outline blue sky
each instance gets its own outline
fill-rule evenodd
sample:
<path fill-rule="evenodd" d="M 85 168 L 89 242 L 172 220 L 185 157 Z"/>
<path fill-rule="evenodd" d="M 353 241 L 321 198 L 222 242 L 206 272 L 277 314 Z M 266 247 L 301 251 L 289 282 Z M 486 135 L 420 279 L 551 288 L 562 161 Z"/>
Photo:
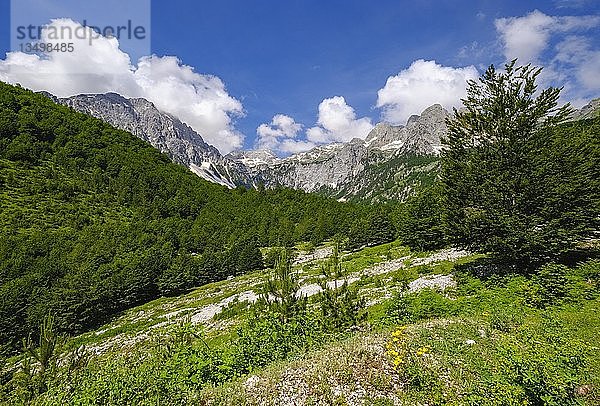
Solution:
<path fill-rule="evenodd" d="M 395 84 L 411 79 L 420 70 L 431 76 L 448 69 L 471 67 L 481 72 L 489 63 L 502 64 L 510 54 L 529 57 L 536 63 L 549 66 L 545 83 L 559 85 L 569 82 L 566 97 L 580 105 L 586 98 L 600 96 L 600 85 L 596 88 L 593 63 L 600 48 L 600 1 L 460 1 L 456 0 L 378 1 L 265 1 L 190 1 L 151 1 L 151 53 L 159 57 L 174 55 L 200 75 L 214 75 L 220 78 L 229 98 L 215 108 L 230 118 L 205 124 L 197 120 L 181 107 L 172 111 L 201 132 L 224 152 L 230 149 L 225 140 L 220 146 L 217 137 L 237 137 L 237 148 L 271 147 L 283 154 L 302 150 L 314 145 L 360 136 L 381 119 L 401 124 L 408 113 L 419 113 L 423 103 L 436 102 L 435 82 L 432 91 L 389 87 L 384 95 L 377 93 L 386 87 L 386 80 L 404 71 Z M 9 0 L 0 0 L 1 10 L 0 33 L 1 59 L 10 49 Z M 461 95 L 454 95 L 438 100 L 449 109 Z M 470 78 L 473 71 L 449 71 L 445 74 Z M 573 61 L 574 54 L 589 53 L 585 63 Z M 407 71 L 417 60 L 434 61 L 437 65 L 420 64 Z M 0 69 L 0 79 L 14 81 L 10 75 Z M 531 35 L 531 43 L 520 43 L 522 36 Z M 21 77 L 27 87 L 44 87 L 39 83 L 29 84 Z M 262 123 L 261 138 L 257 139 L 257 129 Z M 521 20 L 499 20 L 512 17 L 529 19 Z M 221 131 L 219 125 L 226 126 L 230 133 Z M 162 95 L 153 91 L 152 96 L 161 99 Z M 404 99 L 394 93 L 405 91 Z M 411 102 L 422 96 L 424 101 Z M 527 49 L 535 49 L 527 56 Z"/>

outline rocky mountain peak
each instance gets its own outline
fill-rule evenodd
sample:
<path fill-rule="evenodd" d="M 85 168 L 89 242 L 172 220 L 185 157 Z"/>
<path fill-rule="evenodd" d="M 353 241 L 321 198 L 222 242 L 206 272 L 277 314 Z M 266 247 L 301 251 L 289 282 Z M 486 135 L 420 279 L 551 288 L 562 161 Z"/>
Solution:
<path fill-rule="evenodd" d="M 86 94 L 65 98 L 55 99 L 57 102 L 100 119 L 118 128 L 129 132 L 146 141 L 162 152 L 170 156 L 173 161 L 188 167 L 199 176 L 212 182 L 232 187 L 238 184 L 247 184 L 248 180 L 243 165 L 223 157 L 216 148 L 206 143 L 200 135 L 187 125 L 171 115 L 161 112 L 150 101 L 140 98 L 129 99 L 115 93 L 104 94 Z"/>
<path fill-rule="evenodd" d="M 235 151 L 230 153 L 225 156 L 225 158 L 237 161 L 242 163 L 249 168 L 253 168 L 262 165 L 269 165 L 280 159 L 280 158 L 271 151 L 267 149 L 260 149 L 258 150 L 245 150 Z"/>
<path fill-rule="evenodd" d="M 423 110 L 423 111 L 420 116 L 421 120 L 423 118 L 444 116 L 448 115 L 447 109 L 446 111 L 441 104 L 434 104 Z"/>
<path fill-rule="evenodd" d="M 405 155 L 436 155 L 439 151 L 439 137 L 445 132 L 445 119 L 448 114 L 440 105 L 431 106 L 418 115 L 411 116 L 404 127 L 385 123 L 378 123 L 365 139 L 354 139 L 349 142 L 317 146 L 313 149 L 281 159 L 269 150 L 238 151 L 222 156 L 217 149 L 206 143 L 198 133 L 175 117 L 160 111 L 150 101 L 139 98 L 127 98 L 115 93 L 80 95 L 64 99 L 52 98 L 57 102 L 96 117 L 116 127 L 132 133 L 168 155 L 176 162 L 186 166 L 193 172 L 207 180 L 230 187 L 263 184 L 267 187 L 285 186 L 310 192 L 319 191 L 340 198 L 350 198 L 355 195 L 374 196 L 391 177 L 406 176 L 409 170 L 400 163 L 390 163 Z M 408 185 L 398 192 L 404 197 L 412 186 Z"/>
<path fill-rule="evenodd" d="M 132 133 L 168 155 L 175 161 L 186 166 L 199 176 L 212 182 L 232 187 L 239 185 L 249 186 L 262 184 L 268 187 L 284 186 L 311 192 L 319 191 L 336 198 L 347 199 L 357 196 L 376 200 L 383 196 L 388 199 L 405 199 L 415 187 L 437 167 L 435 161 L 442 148 L 440 138 L 447 133 L 446 121 L 449 114 L 440 104 L 435 104 L 423 110 L 420 115 L 411 115 L 404 126 L 387 123 L 378 123 L 364 140 L 356 138 L 348 142 L 318 146 L 308 151 L 282 158 L 267 150 L 236 151 L 223 157 L 217 149 L 206 143 L 198 133 L 175 117 L 160 111 L 148 100 L 137 98 L 129 99 L 115 93 L 82 95 L 60 99 L 44 93 L 55 101 L 96 117 L 116 127 Z M 600 110 L 600 99 L 596 99 L 574 114 L 574 119 L 594 117 Z M 420 156 L 415 165 L 413 155 Z"/>
<path fill-rule="evenodd" d="M 600 98 L 597 98 L 590 101 L 589 103 L 573 113 L 574 114 L 570 117 L 574 120 L 587 119 L 597 117 L 600 113 Z"/>
<path fill-rule="evenodd" d="M 391 151 L 397 153 L 401 153 L 423 155 L 434 155 L 438 154 L 441 148 L 441 144 L 440 137 L 444 135 L 446 131 L 446 126 L 445 121 L 449 114 L 439 103 L 426 108 L 420 115 L 412 115 L 407 121 L 406 126 L 396 126 L 386 123 L 378 123 L 365 139 L 366 146 L 371 149 L 375 148 L 385 151 Z"/>
<path fill-rule="evenodd" d="M 395 126 L 388 123 L 378 123 L 366 137 L 365 142 L 366 147 L 373 148 L 385 149 L 390 146 L 400 146 L 406 142 L 406 130 L 404 126 Z"/>
<path fill-rule="evenodd" d="M 409 125 L 419 120 L 421 116 L 414 114 L 412 115 L 411 115 L 407 121 L 407 125 Z"/>
<path fill-rule="evenodd" d="M 404 126 L 395 126 L 385 122 L 379 122 L 375 126 L 369 133 L 365 139 L 365 143 L 369 144 L 378 139 L 394 131 L 394 129 L 399 129 Z"/>

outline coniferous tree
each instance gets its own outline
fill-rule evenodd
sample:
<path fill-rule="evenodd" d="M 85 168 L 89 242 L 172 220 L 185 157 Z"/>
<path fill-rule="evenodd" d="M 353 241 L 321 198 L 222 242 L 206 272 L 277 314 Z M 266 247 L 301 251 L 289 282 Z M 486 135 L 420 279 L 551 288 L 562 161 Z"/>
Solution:
<path fill-rule="evenodd" d="M 422 251 L 438 249 L 444 247 L 447 243 L 443 217 L 444 212 L 442 191 L 439 184 L 425 189 L 408 199 L 401 209 L 398 230 L 400 240 L 414 250 Z"/>
<path fill-rule="evenodd" d="M 512 265 L 520 265 L 530 269 L 555 257 L 573 247 L 575 243 L 589 234 L 590 228 L 583 224 L 594 220 L 585 216 L 571 216 L 569 221 L 556 220 L 556 216 L 561 216 L 560 199 L 555 196 L 560 179 L 556 176 L 558 171 L 571 171 L 580 186 L 592 181 L 580 165 L 574 167 L 551 161 L 550 149 L 557 126 L 568 118 L 572 110 L 568 105 L 558 107 L 560 88 L 549 88 L 538 92 L 536 82 L 541 69 L 529 65 L 516 67 L 516 60 L 505 66 L 505 71 L 497 71 L 492 65 L 479 80 L 469 82 L 463 109 L 454 111 L 454 116 L 448 120 L 448 137 L 444 140 L 446 147 L 442 162 L 442 180 L 444 185 L 447 229 L 454 243 L 475 251 L 492 253 L 496 259 Z M 577 191 L 593 201 L 593 191 L 580 187 Z M 575 212 L 581 209 L 570 206 Z"/>
<path fill-rule="evenodd" d="M 395 238 L 396 230 L 387 213 L 382 210 L 375 210 L 367 216 L 369 230 L 367 236 L 367 245 L 377 245 L 387 243 L 393 241 Z"/>
<path fill-rule="evenodd" d="M 367 215 L 367 210 L 351 203 L 342 203 L 313 194 L 279 188 L 275 190 L 228 189 L 203 180 L 133 135 L 117 129 L 97 119 L 56 104 L 48 97 L 0 82 L 0 195 L 4 196 L 0 209 L 0 352 L 15 353 L 22 338 L 36 331 L 45 314 L 55 314 L 54 326 L 57 331 L 77 334 L 102 324 L 121 311 L 164 294 L 176 294 L 197 286 L 262 267 L 260 246 L 293 246 L 300 241 L 312 241 L 316 244 L 339 233 L 346 235 L 350 221 Z"/>
<path fill-rule="evenodd" d="M 302 314 L 306 309 L 307 301 L 307 297 L 302 295 L 297 273 L 293 271 L 289 251 L 285 249 L 281 251 L 279 259 L 276 264 L 273 273 L 264 285 L 260 300 L 269 310 L 277 315 L 282 323 L 286 323 L 291 319 Z"/>
<path fill-rule="evenodd" d="M 395 238 L 396 230 L 394 225 L 386 212 L 381 209 L 376 209 L 371 212 L 365 217 L 360 217 L 356 219 L 351 226 L 348 235 L 348 247 L 352 249 L 359 248 L 362 246 L 368 246 L 377 245 L 393 241 Z"/>
<path fill-rule="evenodd" d="M 39 341 L 36 347 L 29 336 L 27 340 L 23 339 L 23 345 L 26 355 L 31 357 L 38 363 L 31 371 L 32 376 L 35 387 L 35 395 L 43 393 L 47 388 L 47 380 L 49 374 L 54 374 L 57 366 L 57 359 L 56 354 L 60 346 L 64 343 L 65 337 L 56 333 L 54 326 L 54 316 L 47 315 L 40 326 Z"/>
<path fill-rule="evenodd" d="M 320 284 L 322 291 L 319 298 L 322 320 L 327 329 L 335 331 L 343 331 L 355 326 L 364 321 L 367 316 L 365 299 L 359 296 L 358 287 L 349 286 L 348 279 L 348 275 L 346 269 L 342 266 L 339 248 L 339 243 L 336 242 L 333 248 L 332 256 L 329 259 L 321 268 L 324 278 Z"/>
<path fill-rule="evenodd" d="M 349 230 L 348 235 L 348 248 L 352 249 L 356 249 L 366 245 L 368 241 L 369 223 L 367 218 L 357 218 L 352 224 Z"/>

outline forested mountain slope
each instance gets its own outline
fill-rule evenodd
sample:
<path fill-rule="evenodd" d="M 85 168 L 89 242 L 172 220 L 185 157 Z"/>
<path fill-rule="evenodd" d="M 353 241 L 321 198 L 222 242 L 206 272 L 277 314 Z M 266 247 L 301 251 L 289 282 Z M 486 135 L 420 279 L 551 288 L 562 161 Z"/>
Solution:
<path fill-rule="evenodd" d="M 21 338 L 35 330 L 44 316 L 54 313 L 59 330 L 76 333 L 100 324 L 122 310 L 164 294 L 173 294 L 198 285 L 261 267 L 262 259 L 258 246 L 288 245 L 300 240 L 319 242 L 338 233 L 346 233 L 351 223 L 364 217 L 369 209 L 291 190 L 232 190 L 203 180 L 136 137 L 93 118 L 56 104 L 46 97 L 0 82 L 0 341 L 6 352 L 18 347 Z"/>

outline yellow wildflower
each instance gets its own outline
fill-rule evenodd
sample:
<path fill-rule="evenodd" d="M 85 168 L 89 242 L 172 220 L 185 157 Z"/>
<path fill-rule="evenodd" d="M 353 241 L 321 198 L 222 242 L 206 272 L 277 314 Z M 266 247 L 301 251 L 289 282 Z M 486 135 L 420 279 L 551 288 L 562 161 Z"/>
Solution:
<path fill-rule="evenodd" d="M 429 347 L 425 346 L 418 349 L 416 353 L 417 356 L 422 356 L 429 353 L 430 351 Z"/>

